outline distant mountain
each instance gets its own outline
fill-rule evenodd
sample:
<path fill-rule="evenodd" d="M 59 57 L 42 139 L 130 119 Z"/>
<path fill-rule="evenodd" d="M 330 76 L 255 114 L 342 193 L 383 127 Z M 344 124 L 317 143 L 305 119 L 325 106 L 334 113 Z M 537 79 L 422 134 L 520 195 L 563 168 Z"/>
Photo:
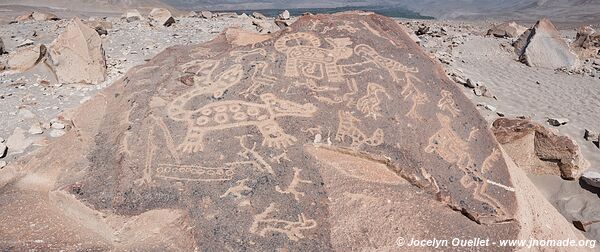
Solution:
<path fill-rule="evenodd" d="M 121 12 L 125 9 L 130 8 L 141 8 L 141 9 L 153 7 L 169 7 L 169 5 L 160 0 L 0 0 L 0 5 L 16 5 L 51 8 L 56 9 L 77 11 L 96 12 Z"/>

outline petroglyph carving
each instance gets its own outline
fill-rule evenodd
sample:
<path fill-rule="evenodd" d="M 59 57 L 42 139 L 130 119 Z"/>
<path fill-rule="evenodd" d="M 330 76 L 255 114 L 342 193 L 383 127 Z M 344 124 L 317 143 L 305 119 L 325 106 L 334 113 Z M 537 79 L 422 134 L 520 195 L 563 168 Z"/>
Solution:
<path fill-rule="evenodd" d="M 254 216 L 253 222 L 249 230 L 252 234 L 257 234 L 263 237 L 272 232 L 285 234 L 287 238 L 293 241 L 298 241 L 301 239 L 305 238 L 303 231 L 312 229 L 317 226 L 317 222 L 312 219 L 307 219 L 302 212 L 298 217 L 298 221 L 290 221 L 278 219 L 272 217 L 274 212 L 278 211 L 276 203 L 271 203 L 263 212 Z"/>
<path fill-rule="evenodd" d="M 277 162 L 277 164 L 281 164 L 282 162 L 282 160 L 289 161 L 293 161 L 288 157 L 287 152 L 287 150 L 284 150 L 281 154 L 271 157 L 270 160 L 272 162 Z"/>
<path fill-rule="evenodd" d="M 259 96 L 263 103 L 255 103 L 238 100 L 229 100 L 216 102 L 208 104 L 196 110 L 191 111 L 177 112 L 185 114 L 182 115 L 178 114 L 171 118 L 175 120 L 183 120 L 188 122 L 188 132 L 183 142 L 178 148 L 185 152 L 197 152 L 203 150 L 202 139 L 207 132 L 215 131 L 233 128 L 252 126 L 258 127 L 263 137 L 262 145 L 281 149 L 293 144 L 297 139 L 293 136 L 286 134 L 276 121 L 277 118 L 289 116 L 294 117 L 312 117 L 317 110 L 315 106 L 311 104 L 300 104 L 278 98 L 274 95 L 270 93 L 266 93 Z"/>
<path fill-rule="evenodd" d="M 290 77 L 298 77 L 302 75 L 308 77 L 316 79 L 322 79 L 326 77 L 330 82 L 343 82 L 342 69 L 337 65 L 338 60 L 350 58 L 353 54 L 352 48 L 347 47 L 353 43 L 347 38 L 328 38 L 324 39 L 334 48 L 330 49 L 320 48 L 321 42 L 319 38 L 313 34 L 302 32 L 297 33 L 287 34 L 277 40 L 274 45 L 279 52 L 285 53 L 287 57 L 285 69 L 285 76 Z M 296 45 L 289 45 L 292 41 Z"/>
<path fill-rule="evenodd" d="M 399 78 L 398 73 L 404 74 L 409 73 L 418 73 L 418 68 L 414 67 L 410 68 L 403 64 L 391 59 L 382 56 L 374 49 L 368 45 L 361 44 L 354 47 L 354 52 L 358 55 L 369 60 L 371 62 L 381 68 L 386 69 L 391 76 L 393 81 L 397 82 L 400 81 L 400 76 Z"/>
<path fill-rule="evenodd" d="M 460 183 L 466 188 L 472 188 L 474 191 L 473 195 L 475 199 L 486 203 L 491 206 L 495 208 L 496 213 L 498 217 L 502 218 L 507 216 L 504 206 L 496 199 L 490 195 L 486 192 L 489 185 L 491 181 L 490 181 L 484 177 L 483 173 L 490 169 L 493 165 L 492 164 L 501 160 L 502 155 L 500 151 L 495 148 L 492 152 L 484 161 L 482 165 L 481 172 L 474 169 L 470 170 L 460 179 Z M 495 185 L 500 185 L 497 183 L 492 183 Z"/>
<path fill-rule="evenodd" d="M 357 102 L 357 109 L 364 113 L 368 116 L 372 116 L 374 120 L 379 116 L 381 116 L 380 112 L 381 110 L 380 105 L 381 101 L 378 95 L 378 93 L 384 94 L 388 99 L 392 99 L 390 95 L 386 92 L 385 88 L 378 84 L 374 83 L 368 83 L 367 90 L 367 94 L 359 99 Z"/>
<path fill-rule="evenodd" d="M 231 163 L 225 163 L 223 167 L 206 167 L 195 165 L 181 165 L 163 164 L 159 164 L 156 170 L 156 176 L 165 179 L 184 181 L 201 181 L 205 182 L 220 181 L 230 181 L 235 174 L 235 169 L 242 167 L 252 166 L 256 165 L 251 162 L 233 162 Z"/>
<path fill-rule="evenodd" d="M 259 49 L 255 49 L 246 51 L 233 51 L 229 54 L 234 57 L 235 57 L 234 60 L 236 63 L 242 63 L 245 57 L 248 57 L 252 55 L 256 55 L 264 57 L 268 56 L 266 50 L 262 48 L 257 48 Z"/>
<path fill-rule="evenodd" d="M 253 189 L 245 185 L 245 183 L 250 179 L 243 179 L 237 181 L 235 186 L 229 188 L 224 194 L 220 196 L 220 198 L 224 198 L 230 196 L 230 195 L 236 198 L 241 198 L 243 197 L 242 193 L 246 191 L 250 191 Z"/>
<path fill-rule="evenodd" d="M 181 67 L 186 75 L 180 78 L 185 84 L 190 79 L 192 80 L 192 84 L 197 88 L 183 95 L 174 101 L 176 106 L 183 106 L 187 101 L 196 96 L 212 92 L 215 98 L 219 98 L 223 96 L 225 91 L 232 86 L 238 84 L 243 76 L 243 64 L 234 64 L 230 66 L 223 72 L 216 75 L 213 73 L 218 67 L 221 61 L 213 60 L 196 60 L 183 64 Z"/>
<path fill-rule="evenodd" d="M 256 144 L 254 142 L 252 148 L 248 148 L 245 143 L 247 140 L 247 135 L 244 136 L 238 137 L 240 140 L 240 146 L 242 147 L 243 151 L 237 154 L 249 160 L 253 159 L 259 164 L 261 168 L 259 171 L 263 172 L 267 172 L 271 174 L 275 174 L 270 164 L 266 162 L 264 158 L 256 151 L 255 152 Z"/>
<path fill-rule="evenodd" d="M 452 130 L 450 118 L 438 112 L 437 117 L 442 127 L 440 130 L 430 137 L 429 141 L 429 145 L 425 148 L 425 152 L 430 153 L 436 153 L 448 163 L 455 163 L 462 170 L 466 171 L 467 167 L 471 165 L 472 162 L 469 154 L 469 148 L 468 144 Z"/>
<path fill-rule="evenodd" d="M 297 187 L 298 187 L 300 183 L 312 184 L 313 182 L 309 180 L 304 180 L 300 178 L 300 172 L 303 170 L 295 167 L 292 169 L 294 170 L 294 174 L 293 178 L 291 182 L 285 190 L 283 190 L 278 186 L 276 186 L 275 190 L 280 193 L 285 194 L 292 194 L 297 202 L 298 200 L 299 202 L 299 197 L 306 195 L 302 192 L 297 191 Z"/>
<path fill-rule="evenodd" d="M 352 26 L 353 24 L 353 22 L 345 20 L 344 19 L 341 23 L 335 24 L 332 26 L 326 26 L 321 33 L 322 34 L 328 33 L 327 32 L 335 29 L 339 31 L 351 33 L 356 33 L 359 29 L 356 28 Z"/>
<path fill-rule="evenodd" d="M 442 97 L 439 101 L 438 104 L 438 108 L 439 108 L 443 111 L 447 111 L 454 117 L 458 116 L 458 115 L 460 111 L 454 101 L 452 93 L 446 90 L 442 90 L 441 93 Z"/>
<path fill-rule="evenodd" d="M 357 150 L 364 144 L 372 146 L 377 146 L 383 143 L 384 134 L 383 130 L 378 128 L 374 132 L 370 138 L 358 128 L 357 125 L 360 121 L 349 112 L 343 111 L 338 111 L 339 119 L 339 123 L 337 132 L 335 138 L 338 141 L 343 142 L 347 136 L 351 141 L 351 149 Z"/>
<path fill-rule="evenodd" d="M 258 89 L 264 86 L 272 86 L 277 80 L 277 78 L 268 73 L 267 74 L 267 70 L 268 64 L 263 61 L 256 61 L 252 63 L 254 71 L 251 77 L 251 85 L 245 90 L 240 93 L 246 97 L 250 95 L 257 95 Z"/>
<path fill-rule="evenodd" d="M 469 148 L 468 143 L 474 136 L 478 130 L 474 129 L 470 132 L 468 141 L 462 140 L 451 128 L 451 122 L 449 117 L 439 113 L 438 112 L 437 116 L 442 128 L 429 139 L 429 145 L 425 148 L 425 152 L 430 153 L 436 153 L 448 163 L 456 164 L 459 169 L 464 172 L 464 176 L 460 180 L 461 185 L 467 188 L 472 188 L 474 198 L 495 208 L 496 214 L 501 217 L 505 215 L 504 208 L 496 199 L 486 193 L 487 188 L 489 184 L 488 180 L 484 177 L 483 172 L 491 168 L 493 162 L 499 161 L 501 157 L 501 153 L 496 148 L 492 153 L 483 163 L 481 171 L 477 170 L 469 153 Z"/>
<path fill-rule="evenodd" d="M 411 74 L 406 74 L 406 84 L 401 93 L 405 99 L 403 100 L 412 99 L 412 104 L 410 110 L 405 114 L 410 118 L 416 120 L 422 120 L 422 118 L 419 114 L 417 110 L 418 106 L 426 104 L 429 100 L 426 94 L 417 89 L 413 82 L 414 81 L 421 82 L 417 77 Z"/>

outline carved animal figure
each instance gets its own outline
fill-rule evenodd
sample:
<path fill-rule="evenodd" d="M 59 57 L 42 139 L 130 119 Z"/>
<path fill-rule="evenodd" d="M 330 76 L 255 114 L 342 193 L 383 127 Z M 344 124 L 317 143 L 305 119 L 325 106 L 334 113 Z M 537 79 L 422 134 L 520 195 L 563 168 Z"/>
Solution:
<path fill-rule="evenodd" d="M 305 76 L 317 79 L 322 79 L 325 74 L 330 82 L 340 82 L 344 81 L 342 69 L 337 64 L 338 60 L 350 58 L 353 54 L 353 50 L 349 47 L 352 43 L 349 39 L 345 38 L 325 39 L 334 49 L 328 49 L 320 48 L 321 42 L 319 38 L 313 34 L 302 32 L 284 35 L 275 42 L 274 47 L 279 51 L 287 55 L 285 70 L 285 76 L 292 77 L 299 77 L 301 72 Z M 289 45 L 288 42 L 295 42 L 297 45 Z"/>
<path fill-rule="evenodd" d="M 285 133 L 275 119 L 279 117 L 291 116 L 296 117 L 311 117 L 318 110 L 313 104 L 300 104 L 293 102 L 280 99 L 269 93 L 259 96 L 263 103 L 255 103 L 238 100 L 230 100 L 211 103 L 195 110 L 179 111 L 171 118 L 175 120 L 182 120 L 188 122 L 188 132 L 183 142 L 178 148 L 185 152 L 195 152 L 203 150 L 202 139 L 204 134 L 208 132 L 240 127 L 257 126 L 264 139 L 262 145 L 266 145 L 269 147 L 284 148 L 296 141 L 295 137 Z"/>
<path fill-rule="evenodd" d="M 297 241 L 305 237 L 302 231 L 314 228 L 317 226 L 317 222 L 312 219 L 307 219 L 303 213 L 298 216 L 298 221 L 288 221 L 269 217 L 272 213 L 277 211 L 277 206 L 275 203 L 271 203 L 265 210 L 263 213 L 256 215 L 249 231 L 264 237 L 268 232 L 277 232 L 285 234 L 290 240 Z"/>
<path fill-rule="evenodd" d="M 339 111 L 339 124 L 335 139 L 339 141 L 343 141 L 348 136 L 351 140 L 351 148 L 357 150 L 364 144 L 372 146 L 377 146 L 383 143 L 384 133 L 382 129 L 376 129 L 371 137 L 369 137 L 359 129 L 358 129 L 356 125 L 360 120 L 355 117 L 349 112 Z"/>
<path fill-rule="evenodd" d="M 364 44 L 360 44 L 354 48 L 354 52 L 358 55 L 367 59 L 378 66 L 378 67 L 386 69 L 390 74 L 395 82 L 399 81 L 400 79 L 397 74 L 398 72 L 403 73 L 417 73 L 418 69 L 415 67 L 410 68 L 403 64 L 391 59 L 382 56 L 370 46 Z"/>
<path fill-rule="evenodd" d="M 366 114 L 373 117 L 374 120 L 376 117 L 381 115 L 380 113 L 381 109 L 380 104 L 381 100 L 378 96 L 379 93 L 386 95 L 388 99 L 391 99 L 390 95 L 386 91 L 384 87 L 378 84 L 374 83 L 369 83 L 367 87 L 367 94 L 359 99 L 357 102 L 357 108 L 362 112 Z"/>

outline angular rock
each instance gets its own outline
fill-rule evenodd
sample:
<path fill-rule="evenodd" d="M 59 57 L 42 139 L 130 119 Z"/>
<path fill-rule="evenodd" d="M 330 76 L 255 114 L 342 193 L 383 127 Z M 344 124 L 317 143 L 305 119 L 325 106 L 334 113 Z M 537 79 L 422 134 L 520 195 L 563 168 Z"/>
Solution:
<path fill-rule="evenodd" d="M 28 131 L 30 135 L 31 134 L 34 135 L 43 134 L 44 131 L 39 123 L 36 123 L 32 125 Z"/>
<path fill-rule="evenodd" d="M 45 59 L 47 55 L 47 47 L 44 45 L 33 45 L 20 48 L 10 54 L 9 53 L 7 64 L 8 69 L 18 72 L 26 72 Z"/>
<path fill-rule="evenodd" d="M 252 18 L 253 16 L 254 18 L 263 20 L 267 19 L 267 17 L 261 13 L 257 12 L 253 12 L 252 14 Z"/>
<path fill-rule="evenodd" d="M 529 173 L 536 174 L 560 175 L 564 179 L 577 179 L 586 167 L 587 163 L 583 158 L 578 145 L 572 140 L 566 136 L 558 136 L 546 128 L 538 124 L 526 119 L 518 119 L 500 118 L 493 123 L 492 129 L 498 141 L 519 167 Z"/>
<path fill-rule="evenodd" d="M 590 26 L 583 26 L 579 28 L 578 27 L 576 38 L 574 42 L 572 44 L 573 47 L 586 49 L 591 47 L 594 45 L 594 41 L 596 36 L 600 36 L 596 34 L 594 29 Z"/>
<path fill-rule="evenodd" d="M 8 150 L 8 148 L 5 143 L 0 143 L 0 158 L 4 158 L 7 154 Z"/>
<path fill-rule="evenodd" d="M 200 17 L 204 18 L 205 19 L 210 19 L 216 16 L 211 12 L 206 10 L 200 12 Z"/>
<path fill-rule="evenodd" d="M 596 132 L 592 131 L 588 129 L 585 129 L 584 135 L 584 139 L 587 141 L 597 141 L 599 138 L 600 134 L 599 134 Z"/>
<path fill-rule="evenodd" d="M 281 29 L 283 29 L 291 25 L 293 23 L 289 20 L 276 19 L 275 21 L 274 19 L 274 23 Z"/>
<path fill-rule="evenodd" d="M 571 69 L 575 69 L 579 64 L 578 57 L 572 52 L 567 44 L 562 38 L 555 26 L 549 20 L 545 18 L 540 20 L 530 29 L 521 35 L 521 37 L 514 43 L 515 51 L 518 55 L 521 61 L 529 66 L 533 66 L 552 69 L 558 69 L 562 68 Z"/>
<path fill-rule="evenodd" d="M 508 162 L 478 111 L 455 84 L 446 78 L 441 67 L 416 45 L 394 20 L 376 14 L 347 14 L 303 16 L 290 28 L 267 36 L 230 29 L 206 44 L 171 47 L 142 66 L 135 67 L 123 78 L 83 105 L 73 114 L 74 129 L 21 162 L 27 166 L 0 174 L 1 195 L 0 213 L 11 213 L 0 226 L 4 240 L 42 239 L 56 249 L 119 251 L 193 251 L 197 250 L 272 251 L 284 248 L 291 251 L 389 251 L 398 249 L 395 240 L 406 235 L 444 239 L 459 237 L 486 237 L 492 240 L 534 237 L 543 230 L 560 230 L 561 238 L 577 238 L 557 212 L 535 190 L 524 174 Z M 38 247 L 30 242 L 15 242 L 10 248 L 19 251 Z M 33 224 L 43 227 L 30 236 Z M 559 238 L 553 233 L 543 233 L 547 239 Z M 335 29 L 343 22 L 350 31 Z M 551 220 L 540 224 L 540 215 Z"/>
<path fill-rule="evenodd" d="M 259 33 L 263 33 L 263 34 L 267 33 L 271 33 L 275 32 L 280 29 L 275 25 L 275 24 L 262 19 L 254 19 L 253 18 L 252 23 L 256 28 Z"/>
<path fill-rule="evenodd" d="M 219 12 L 221 13 L 217 13 L 218 18 L 219 17 L 232 18 L 237 18 L 238 16 L 239 15 L 235 12 Z"/>
<path fill-rule="evenodd" d="M 528 31 L 526 27 L 520 25 L 513 21 L 509 22 L 506 22 L 495 26 L 488 30 L 487 35 L 491 35 L 496 37 L 507 38 L 517 38 L 526 31 Z"/>
<path fill-rule="evenodd" d="M 594 187 L 599 188 L 600 188 L 600 174 L 599 172 L 591 171 L 586 171 L 581 175 L 581 179 L 587 184 Z"/>
<path fill-rule="evenodd" d="M 13 20 L 16 22 L 21 22 L 33 20 L 33 16 L 32 18 L 33 12 L 29 12 L 22 15 L 18 16 Z"/>
<path fill-rule="evenodd" d="M 137 9 L 130 9 L 132 10 L 127 10 L 122 16 L 122 18 L 126 20 L 127 22 L 131 22 L 143 20 L 145 19 L 143 17 Z"/>
<path fill-rule="evenodd" d="M 152 21 L 156 22 L 160 25 L 168 27 L 175 23 L 175 20 L 170 11 L 166 9 L 162 8 L 155 8 L 153 9 L 152 9 L 148 16 L 148 18 Z"/>
<path fill-rule="evenodd" d="M 106 76 L 106 64 L 104 52 L 101 39 L 96 31 L 82 23 L 80 19 L 76 17 L 70 21 L 65 30 L 49 47 L 49 52 L 50 56 L 47 63 L 52 68 L 60 82 L 65 83 L 83 83 L 96 84 L 105 80 Z"/>
<path fill-rule="evenodd" d="M 290 14 L 288 10 L 284 10 L 283 12 L 278 15 L 278 19 L 285 20 L 289 20 L 291 18 Z"/>
<path fill-rule="evenodd" d="M 108 30 L 112 29 L 113 27 L 112 23 L 108 21 L 103 21 L 95 20 L 93 21 L 88 21 L 84 22 L 86 25 L 94 29 L 100 35 L 108 35 Z"/>
<path fill-rule="evenodd" d="M 569 119 L 565 118 L 549 118 L 547 121 L 549 125 L 557 127 L 560 126 L 567 124 L 569 121 Z"/>
<path fill-rule="evenodd" d="M 40 21 L 56 21 L 61 19 L 54 14 L 50 13 L 36 12 L 33 12 L 31 16 L 33 20 Z"/>
<path fill-rule="evenodd" d="M 7 52 L 5 48 L 4 43 L 1 37 L 0 40 L 0 55 L 8 53 Z"/>

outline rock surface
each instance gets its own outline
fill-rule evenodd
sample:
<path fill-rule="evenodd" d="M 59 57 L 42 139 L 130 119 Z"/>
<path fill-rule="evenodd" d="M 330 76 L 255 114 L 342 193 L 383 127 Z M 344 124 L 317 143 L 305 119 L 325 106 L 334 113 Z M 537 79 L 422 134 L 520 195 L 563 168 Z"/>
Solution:
<path fill-rule="evenodd" d="M 516 23 L 517 22 L 511 21 L 513 22 L 506 22 L 495 26 L 488 30 L 487 34 L 492 35 L 496 37 L 509 38 L 517 38 L 526 31 L 527 31 L 527 28 Z"/>
<path fill-rule="evenodd" d="M 148 18 L 152 21 L 156 22 L 160 25 L 168 27 L 175 23 L 175 20 L 170 11 L 166 9 L 162 8 L 155 8 L 153 9 L 152 9 L 148 16 Z"/>
<path fill-rule="evenodd" d="M 122 18 L 126 20 L 128 22 L 132 22 L 137 21 L 144 20 L 144 19 L 140 12 L 136 9 L 130 9 L 132 10 L 128 10 L 123 14 Z"/>
<path fill-rule="evenodd" d="M 76 17 L 71 20 L 66 29 L 49 47 L 49 52 L 50 56 L 47 63 L 52 69 L 61 83 L 83 83 L 96 84 L 105 80 L 106 76 L 106 62 L 101 39 L 96 31 L 83 23 L 80 19 Z"/>
<path fill-rule="evenodd" d="M 207 44 L 171 48 L 142 66 L 136 67 L 125 77 L 86 103 L 73 115 L 75 128 L 29 158 L 0 171 L 0 211 L 14 214 L 0 216 L 0 231 L 15 250 L 61 248 L 68 250 L 270 250 L 394 250 L 397 237 L 488 237 L 492 239 L 514 239 L 543 233 L 536 208 L 545 202 L 537 192 L 519 187 L 528 180 L 510 167 L 476 108 L 394 21 L 377 15 L 345 14 L 328 16 L 320 15 L 303 17 L 288 30 L 267 36 L 230 30 Z M 558 217 L 543 223 L 543 229 L 568 231 Z M 550 208 L 543 208 L 547 216 L 558 216 Z M 32 228 L 31 223 L 43 225 L 44 229 Z M 31 242 L 43 237 L 42 243 Z"/>
<path fill-rule="evenodd" d="M 519 119 L 499 118 L 493 124 L 492 129 L 497 139 L 519 167 L 530 173 L 540 175 L 560 175 L 562 178 L 572 180 L 578 178 L 587 165 L 580 152 L 579 147 L 574 141 L 565 136 L 558 136 L 546 128 L 527 119 Z"/>
<path fill-rule="evenodd" d="M 522 34 L 518 41 L 514 44 L 517 55 L 518 54 L 521 61 L 529 66 L 533 66 L 554 69 L 558 69 L 562 68 L 571 69 L 577 68 L 579 64 L 577 56 L 572 52 L 567 44 L 562 38 L 555 26 L 549 20 L 545 18 L 540 20 L 530 29 L 526 32 Z"/>

